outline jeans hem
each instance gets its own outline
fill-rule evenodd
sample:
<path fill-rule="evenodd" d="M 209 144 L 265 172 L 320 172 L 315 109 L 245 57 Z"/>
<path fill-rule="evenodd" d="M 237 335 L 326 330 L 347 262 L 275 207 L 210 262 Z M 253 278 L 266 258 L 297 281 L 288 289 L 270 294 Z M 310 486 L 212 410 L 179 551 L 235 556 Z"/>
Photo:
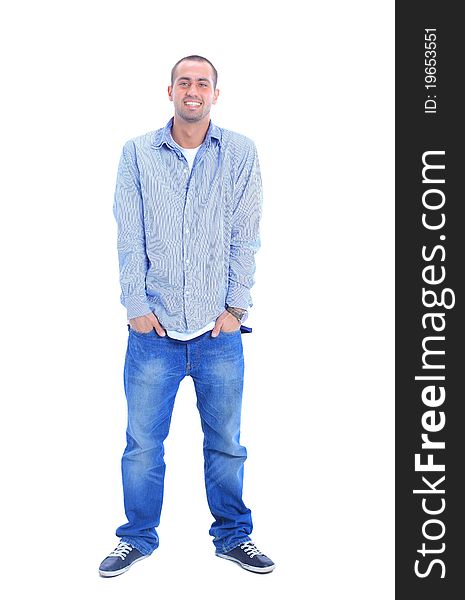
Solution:
<path fill-rule="evenodd" d="M 151 554 L 155 549 L 155 548 L 151 550 L 140 544 L 136 539 L 129 537 L 124 536 L 120 538 L 121 541 L 131 545 L 132 546 L 136 549 L 143 554 L 147 556 Z"/>
<path fill-rule="evenodd" d="M 215 544 L 216 549 L 216 553 L 226 553 L 243 544 L 248 541 L 250 541 L 250 537 L 249 536 L 245 536 L 244 538 L 231 544 L 218 546 Z"/>

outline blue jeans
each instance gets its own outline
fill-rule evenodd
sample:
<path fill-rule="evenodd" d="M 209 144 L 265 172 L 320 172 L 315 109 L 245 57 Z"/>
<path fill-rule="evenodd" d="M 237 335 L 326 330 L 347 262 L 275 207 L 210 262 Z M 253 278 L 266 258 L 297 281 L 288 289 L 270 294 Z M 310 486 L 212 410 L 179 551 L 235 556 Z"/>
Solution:
<path fill-rule="evenodd" d="M 138 333 L 130 328 L 124 371 L 124 382 L 128 408 L 127 443 L 122 459 L 122 473 L 125 511 L 128 522 L 117 529 L 116 535 L 145 554 L 150 554 L 159 544 L 157 532 L 162 507 L 165 469 L 164 454 L 164 441 L 168 435 L 175 397 L 181 381 L 189 374 L 193 379 L 204 438 L 203 448 L 205 481 L 208 504 L 214 520 L 210 530 L 217 551 L 226 552 L 249 539 L 252 528 L 251 512 L 242 502 L 243 465 L 247 455 L 246 450 L 240 443 L 240 424 L 244 367 L 243 350 L 240 330 L 221 333 L 214 339 L 209 331 L 191 340 L 181 341 L 159 336 L 154 330 L 149 333 Z"/>

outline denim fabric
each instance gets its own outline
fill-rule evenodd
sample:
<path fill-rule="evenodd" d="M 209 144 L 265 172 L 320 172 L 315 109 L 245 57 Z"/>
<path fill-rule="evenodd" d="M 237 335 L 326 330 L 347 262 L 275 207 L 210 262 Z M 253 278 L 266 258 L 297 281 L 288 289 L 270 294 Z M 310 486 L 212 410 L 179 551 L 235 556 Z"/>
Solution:
<path fill-rule="evenodd" d="M 241 330 L 221 333 L 214 339 L 209 331 L 191 340 L 181 341 L 159 336 L 153 329 L 150 333 L 138 333 L 130 328 L 124 372 L 124 379 L 128 408 L 127 445 L 122 458 L 122 471 L 125 509 L 128 522 L 117 529 L 116 535 L 145 554 L 150 554 L 158 545 L 159 541 L 156 529 L 159 524 L 163 498 L 165 466 L 164 459 L 164 441 L 168 434 L 176 393 L 183 378 L 190 375 L 193 379 L 204 437 L 204 455 L 205 481 L 208 504 L 214 520 L 210 530 L 216 549 L 224 553 L 248 540 L 252 529 L 251 511 L 242 502 L 243 467 L 247 451 L 240 443 L 240 427 L 244 366 Z"/>

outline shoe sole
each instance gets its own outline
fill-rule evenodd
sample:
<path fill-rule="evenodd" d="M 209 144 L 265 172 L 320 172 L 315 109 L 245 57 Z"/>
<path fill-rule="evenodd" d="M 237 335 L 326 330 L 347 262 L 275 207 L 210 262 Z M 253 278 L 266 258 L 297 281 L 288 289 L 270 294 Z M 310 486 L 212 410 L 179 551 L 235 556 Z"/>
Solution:
<path fill-rule="evenodd" d="M 232 561 L 238 564 L 243 568 L 250 571 L 258 573 L 268 573 L 274 570 L 276 565 L 272 565 L 267 567 L 255 567 L 242 562 L 239 560 L 230 556 L 225 555 L 217 553 L 216 552 L 216 556 L 224 559 Z"/>
<path fill-rule="evenodd" d="M 116 571 L 104 571 L 99 569 L 99 575 L 103 577 L 112 577 L 117 576 L 124 573 L 130 569 L 135 563 L 146 558 L 150 555 L 144 555 L 134 560 L 131 564 L 124 568 Z"/>

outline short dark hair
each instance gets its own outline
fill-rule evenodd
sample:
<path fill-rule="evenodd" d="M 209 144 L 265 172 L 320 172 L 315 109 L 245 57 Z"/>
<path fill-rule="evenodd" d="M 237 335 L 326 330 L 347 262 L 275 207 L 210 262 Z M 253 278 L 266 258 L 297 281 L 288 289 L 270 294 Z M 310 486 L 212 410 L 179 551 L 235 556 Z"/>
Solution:
<path fill-rule="evenodd" d="M 182 58 L 176 63 L 172 69 L 171 74 L 171 85 L 175 84 L 174 83 L 175 75 L 175 71 L 179 64 L 184 61 L 188 60 L 202 62 L 206 62 L 212 67 L 213 75 L 213 79 L 214 89 L 216 89 L 218 74 L 216 69 L 212 63 L 207 58 L 197 55 L 191 55 Z"/>

